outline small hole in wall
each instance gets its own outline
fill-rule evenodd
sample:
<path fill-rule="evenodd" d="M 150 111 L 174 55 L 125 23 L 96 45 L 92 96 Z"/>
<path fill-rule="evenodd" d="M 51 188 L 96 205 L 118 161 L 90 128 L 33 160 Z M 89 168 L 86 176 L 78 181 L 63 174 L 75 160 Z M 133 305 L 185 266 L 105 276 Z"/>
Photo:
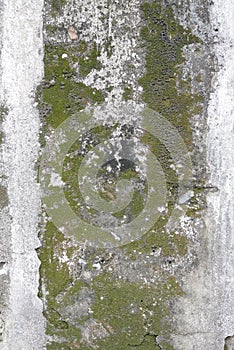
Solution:
<path fill-rule="evenodd" d="M 6 262 L 0 262 L 0 269 L 1 269 L 5 266 Z"/>
<path fill-rule="evenodd" d="M 224 350 L 234 350 L 234 336 L 227 336 L 225 339 L 225 341 Z"/>

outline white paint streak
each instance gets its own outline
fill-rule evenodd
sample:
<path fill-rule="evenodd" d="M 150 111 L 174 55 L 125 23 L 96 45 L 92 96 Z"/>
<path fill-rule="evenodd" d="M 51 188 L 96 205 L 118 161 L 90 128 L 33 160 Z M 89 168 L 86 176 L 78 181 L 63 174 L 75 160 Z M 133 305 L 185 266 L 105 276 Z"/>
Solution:
<path fill-rule="evenodd" d="M 1 102 L 7 105 L 9 112 L 4 123 L 5 141 L 3 152 L 5 171 L 8 177 L 8 189 L 10 212 L 12 218 L 11 229 L 11 249 L 12 259 L 10 269 L 10 289 L 9 312 L 4 342 L 0 345 L 2 350 L 23 350 L 42 349 L 44 342 L 44 322 L 42 314 L 42 304 L 37 296 L 39 281 L 39 261 L 35 250 L 39 245 L 37 234 L 38 217 L 40 201 L 39 188 L 36 179 L 35 163 L 38 157 L 39 145 L 38 141 L 39 129 L 39 117 L 33 99 L 36 86 L 40 83 L 43 75 L 43 63 L 42 16 L 43 0 L 5 0 L 4 3 L 1 64 Z"/>

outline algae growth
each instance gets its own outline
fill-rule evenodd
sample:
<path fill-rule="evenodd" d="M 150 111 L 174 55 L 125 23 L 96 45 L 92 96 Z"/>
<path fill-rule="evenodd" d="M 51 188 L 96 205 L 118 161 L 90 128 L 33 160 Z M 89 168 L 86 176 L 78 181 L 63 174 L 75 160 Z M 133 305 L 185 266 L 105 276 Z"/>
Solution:
<path fill-rule="evenodd" d="M 200 40 L 192 34 L 190 30 L 183 27 L 175 20 L 172 9 L 168 4 L 165 8 L 161 6 L 157 0 L 152 3 L 146 3 L 142 5 L 143 19 L 145 24 L 141 31 L 142 45 L 146 52 L 146 65 L 145 63 L 146 74 L 138 80 L 144 90 L 142 97 L 149 107 L 156 111 L 168 119 L 178 130 L 186 143 L 187 147 L 191 148 L 192 138 L 190 120 L 191 116 L 198 107 L 198 102 L 202 100 L 200 96 L 191 94 L 191 81 L 188 79 L 178 79 L 180 72 L 180 66 L 184 61 L 183 50 L 184 46 L 200 42 Z"/>
<path fill-rule="evenodd" d="M 173 331 L 172 322 L 171 306 L 174 299 L 183 293 L 174 275 L 169 270 L 175 259 L 182 259 L 187 253 L 189 241 L 182 232 L 168 232 L 165 227 L 177 197 L 178 180 L 176 173 L 171 166 L 172 161 L 168 150 L 148 133 L 144 132 L 140 139 L 158 159 L 164 171 L 167 183 L 168 201 L 167 209 L 151 230 L 140 239 L 116 250 L 90 247 L 89 244 L 80 244 L 63 235 L 48 218 L 41 236 L 42 246 L 39 251 L 41 263 L 40 271 L 41 279 L 40 296 L 44 303 L 44 314 L 47 321 L 48 349 L 74 349 L 87 350 L 92 348 L 105 350 L 145 349 L 172 349 L 170 335 Z M 162 7 L 157 0 L 150 3 L 144 3 L 141 8 L 143 26 L 141 32 L 141 48 L 145 53 L 145 74 L 137 82 L 143 87 L 142 100 L 149 107 L 165 116 L 179 131 L 190 149 L 192 148 L 190 117 L 199 107 L 200 97 L 190 93 L 190 81 L 183 80 L 180 75 L 180 65 L 184 62 L 183 46 L 200 42 L 188 29 L 184 29 L 173 16 L 173 10 L 168 6 Z M 95 42 L 88 44 L 82 41 L 76 43 L 56 44 L 47 43 L 45 47 L 45 78 L 40 93 L 40 106 L 43 129 L 42 145 L 45 141 L 46 136 L 72 114 L 87 107 L 102 103 L 105 97 L 103 93 L 84 84 L 81 80 L 94 69 L 99 70 L 101 66 L 98 59 L 100 52 Z M 77 141 L 70 149 L 64 162 L 63 180 L 65 184 L 64 191 L 72 209 L 80 216 L 89 221 L 96 211 L 86 207 L 80 191 L 77 179 L 77 172 L 84 156 L 93 147 L 110 136 L 116 126 L 111 129 L 104 125 L 93 129 L 82 139 Z M 100 196 L 110 202 L 115 196 L 115 185 L 117 178 L 131 180 L 135 184 L 133 200 L 123 211 L 115 213 L 116 219 L 121 220 L 126 217 L 130 220 L 137 216 L 141 211 L 147 195 L 147 183 L 140 179 L 133 165 L 129 164 L 118 173 L 108 173 L 104 167 L 98 175 L 103 182 L 103 188 L 100 188 Z M 127 85 L 124 90 L 123 99 L 128 100 L 132 98 L 132 91 Z M 53 1 L 53 9 L 64 1 Z M 108 58 L 113 53 L 108 49 Z M 107 39 L 106 48 L 110 46 Z"/>

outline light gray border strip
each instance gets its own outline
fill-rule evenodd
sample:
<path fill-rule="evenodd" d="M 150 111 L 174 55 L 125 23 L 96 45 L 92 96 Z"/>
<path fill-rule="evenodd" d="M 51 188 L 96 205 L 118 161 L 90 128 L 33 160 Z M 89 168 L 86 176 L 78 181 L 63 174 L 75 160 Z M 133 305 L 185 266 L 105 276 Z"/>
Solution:
<path fill-rule="evenodd" d="M 9 201 L 9 209 L 11 217 L 11 262 L 9 267 L 10 285 L 9 315 L 6 324 L 6 332 L 4 341 L 1 345 L 1 350 L 23 350 L 42 349 L 45 343 L 44 330 L 45 326 L 42 311 L 42 303 L 38 297 L 39 275 L 39 260 L 35 250 L 40 244 L 37 236 L 38 218 L 40 206 L 40 193 L 36 178 L 35 163 L 38 157 L 39 147 L 38 137 L 40 124 L 39 117 L 34 100 L 35 90 L 43 76 L 43 51 L 42 22 L 43 0 L 4 0 L 3 2 L 1 72 L 1 99 L 6 105 L 9 111 L 4 122 L 5 143 L 3 150 L 3 159 L 6 170 Z"/>

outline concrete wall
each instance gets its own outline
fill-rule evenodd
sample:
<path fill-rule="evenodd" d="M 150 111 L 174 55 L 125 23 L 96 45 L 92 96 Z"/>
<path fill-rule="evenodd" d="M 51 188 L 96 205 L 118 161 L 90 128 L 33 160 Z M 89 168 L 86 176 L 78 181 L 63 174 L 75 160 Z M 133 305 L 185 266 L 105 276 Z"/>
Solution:
<path fill-rule="evenodd" d="M 1 188 L 0 283 L 0 348 L 5 350 L 36 349 L 137 349 L 192 350 L 205 348 L 209 350 L 233 349 L 233 248 L 233 148 L 233 35 L 233 4 L 229 1 L 169 1 L 47 0 L 43 1 L 9 0 L 1 4 L 1 126 L 2 144 Z"/>

